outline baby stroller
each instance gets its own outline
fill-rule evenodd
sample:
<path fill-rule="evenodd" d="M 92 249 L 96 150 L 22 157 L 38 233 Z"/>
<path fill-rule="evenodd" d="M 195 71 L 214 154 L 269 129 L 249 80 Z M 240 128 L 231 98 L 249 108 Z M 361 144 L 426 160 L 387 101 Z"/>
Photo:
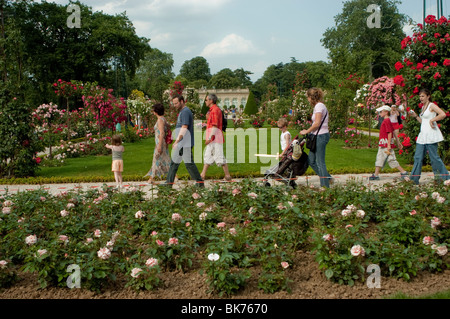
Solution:
<path fill-rule="evenodd" d="M 270 187 L 271 185 L 269 181 L 271 179 L 275 180 L 280 181 L 292 187 L 292 188 L 296 188 L 296 182 L 295 184 L 296 177 L 304 175 L 309 167 L 308 162 L 308 155 L 304 151 L 304 147 L 306 140 L 304 139 L 300 142 L 298 135 L 293 141 L 289 147 L 286 153 L 278 164 L 266 171 L 264 180 L 266 181 L 264 186 Z"/>

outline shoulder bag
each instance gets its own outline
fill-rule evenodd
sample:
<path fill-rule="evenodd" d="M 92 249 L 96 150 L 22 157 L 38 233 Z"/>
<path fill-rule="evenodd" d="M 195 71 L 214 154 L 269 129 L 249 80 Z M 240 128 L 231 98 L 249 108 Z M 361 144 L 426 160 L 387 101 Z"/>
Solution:
<path fill-rule="evenodd" d="M 313 133 L 308 134 L 306 140 L 306 149 L 307 147 L 310 151 L 315 153 L 316 151 L 316 147 L 317 137 L 320 130 L 325 120 L 328 115 L 328 112 L 322 121 L 322 122 L 316 134 L 311 134 Z"/>

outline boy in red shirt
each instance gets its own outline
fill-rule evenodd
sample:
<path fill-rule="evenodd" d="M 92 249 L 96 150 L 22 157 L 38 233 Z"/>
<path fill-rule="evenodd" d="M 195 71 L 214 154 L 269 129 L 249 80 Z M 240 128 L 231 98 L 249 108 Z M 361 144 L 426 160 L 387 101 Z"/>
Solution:
<path fill-rule="evenodd" d="M 391 107 L 386 105 L 375 110 L 380 113 L 380 117 L 385 118 L 381 126 L 379 136 L 379 148 L 376 160 L 375 167 L 376 165 L 375 173 L 368 179 L 372 181 L 376 180 L 380 180 L 379 174 L 382 169 L 387 163 L 392 168 L 397 168 L 401 173 L 402 180 L 408 176 L 408 172 L 405 171 L 400 165 L 396 159 L 394 149 L 396 148 L 395 141 L 393 137 L 394 128 L 390 120 Z"/>

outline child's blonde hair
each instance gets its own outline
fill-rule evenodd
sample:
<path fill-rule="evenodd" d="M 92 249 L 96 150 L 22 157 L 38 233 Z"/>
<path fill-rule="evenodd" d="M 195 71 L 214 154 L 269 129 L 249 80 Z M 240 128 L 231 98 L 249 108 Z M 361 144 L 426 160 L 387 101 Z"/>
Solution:
<path fill-rule="evenodd" d="M 120 146 L 122 143 L 121 137 L 118 135 L 114 135 L 112 138 L 112 144 L 115 146 Z"/>
<path fill-rule="evenodd" d="M 288 126 L 288 122 L 286 118 L 283 117 L 279 119 L 277 124 L 280 125 L 282 126 L 280 127 L 286 127 Z"/>

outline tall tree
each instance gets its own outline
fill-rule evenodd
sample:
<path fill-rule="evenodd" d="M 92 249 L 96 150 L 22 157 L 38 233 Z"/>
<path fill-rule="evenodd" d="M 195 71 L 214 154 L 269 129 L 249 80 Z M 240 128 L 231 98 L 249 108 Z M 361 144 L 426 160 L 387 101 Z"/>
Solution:
<path fill-rule="evenodd" d="M 0 68 L 1 72 L 0 83 L 0 177 L 20 177 L 33 176 L 37 168 L 36 153 L 42 150 L 42 144 L 32 128 L 30 129 L 32 108 L 29 103 L 29 98 L 26 93 L 29 85 L 29 80 L 25 77 L 24 59 L 24 47 L 21 41 L 23 36 L 20 31 L 20 27 L 14 19 L 11 13 L 12 1 L 0 1 Z"/>
<path fill-rule="evenodd" d="M 233 71 L 240 84 L 238 85 L 242 88 L 250 88 L 252 85 L 253 84 L 250 77 L 253 73 L 249 71 L 244 70 L 243 68 L 240 68 Z"/>
<path fill-rule="evenodd" d="M 175 76 L 172 70 L 174 63 L 173 56 L 172 54 L 163 52 L 155 48 L 148 52 L 141 62 L 136 75 L 136 81 L 139 88 L 145 92 L 152 100 L 163 101 L 164 90 L 165 91 Z"/>
<path fill-rule="evenodd" d="M 190 60 L 185 61 L 180 69 L 180 75 L 188 81 L 188 83 L 200 80 L 204 80 L 209 82 L 212 76 L 211 76 L 209 64 L 205 58 L 200 56 L 194 58 Z"/>
<path fill-rule="evenodd" d="M 42 101 L 37 102 L 47 102 L 52 98 L 51 91 L 47 90 L 47 85 L 61 78 L 67 80 L 96 81 L 101 85 L 113 88 L 116 75 L 113 71 L 113 62 L 119 60 L 122 69 L 130 76 L 134 75 L 140 61 L 149 48 L 148 39 L 138 37 L 130 20 L 126 17 L 125 13 L 114 16 L 107 15 L 101 12 L 92 12 L 91 8 L 84 5 L 79 2 L 73 2 L 80 7 L 81 28 L 70 28 L 67 24 L 67 20 L 70 14 L 66 11 L 68 7 L 52 3 L 18 2 L 12 6 L 13 14 L 22 34 L 25 48 L 25 58 L 29 61 L 27 68 L 35 87 L 39 88 Z"/>
<path fill-rule="evenodd" d="M 321 41 L 325 48 L 329 50 L 329 57 L 332 62 L 336 73 L 348 75 L 353 73 L 357 73 L 371 79 L 378 78 L 384 75 L 392 74 L 395 72 L 394 65 L 402 57 L 402 52 L 401 48 L 398 44 L 405 36 L 403 28 L 407 18 L 404 14 L 400 14 L 397 7 L 401 2 L 397 0 L 350 0 L 343 3 L 343 12 L 335 17 L 336 26 L 331 28 L 327 29 Z M 381 21 L 380 27 L 371 25 L 370 20 L 372 14 L 379 14 Z M 380 12 L 373 12 L 369 10 L 373 4 L 379 6 Z"/>
<path fill-rule="evenodd" d="M 237 88 L 240 86 L 240 82 L 233 71 L 228 68 L 226 68 L 213 75 L 208 85 L 210 88 L 221 89 L 232 89 Z"/>

